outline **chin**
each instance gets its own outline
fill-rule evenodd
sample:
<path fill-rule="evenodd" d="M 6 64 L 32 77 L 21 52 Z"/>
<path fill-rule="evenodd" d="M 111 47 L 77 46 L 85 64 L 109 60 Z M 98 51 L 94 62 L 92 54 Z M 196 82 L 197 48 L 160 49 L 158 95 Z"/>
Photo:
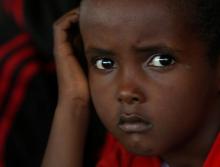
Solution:
<path fill-rule="evenodd" d="M 156 153 L 154 149 L 152 147 L 144 145 L 144 146 L 139 143 L 134 143 L 126 145 L 125 144 L 126 149 L 130 152 L 136 155 L 143 156 L 151 156 L 156 155 Z"/>

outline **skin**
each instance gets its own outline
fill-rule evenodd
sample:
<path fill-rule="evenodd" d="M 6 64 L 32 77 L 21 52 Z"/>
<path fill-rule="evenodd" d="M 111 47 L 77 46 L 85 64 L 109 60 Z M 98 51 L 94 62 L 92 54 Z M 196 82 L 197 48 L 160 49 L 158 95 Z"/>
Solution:
<path fill-rule="evenodd" d="M 112 134 L 131 152 L 141 155 L 154 155 L 158 156 L 172 167 L 201 167 L 205 160 L 219 130 L 220 102 L 219 98 L 220 84 L 220 64 L 216 61 L 216 66 L 212 67 L 206 54 L 207 50 L 205 43 L 198 38 L 194 31 L 196 27 L 191 28 L 180 14 L 169 10 L 169 1 L 155 0 L 140 0 L 136 1 L 128 0 L 84 0 L 80 8 L 67 13 L 54 24 L 54 51 L 58 75 L 59 91 L 59 97 L 52 128 L 42 167 L 80 167 L 83 163 L 83 152 L 89 114 L 88 104 L 91 97 L 95 108 L 103 123 Z M 88 66 L 89 74 L 87 80 L 76 58 L 67 36 L 72 24 L 77 24 L 79 20 Z"/>
<path fill-rule="evenodd" d="M 42 164 L 42 167 L 78 167 L 83 166 L 83 153 L 88 123 L 89 114 L 88 109 L 89 93 L 87 80 L 83 73 L 81 68 L 75 57 L 70 43 L 68 39 L 68 32 L 71 27 L 71 25 L 77 23 L 79 18 L 78 9 L 71 11 L 62 17 L 56 22 L 54 24 L 54 53 L 57 72 L 58 81 L 59 89 L 59 97 L 58 102 L 55 113 L 47 147 L 45 153 Z"/>
<path fill-rule="evenodd" d="M 164 1 L 156 0 L 153 1 L 149 0 L 129 1 L 85 0 L 81 8 L 80 15 L 80 27 L 85 47 L 85 51 L 89 66 L 89 81 L 91 96 L 97 112 L 104 124 L 113 134 L 128 150 L 137 154 L 146 155 L 159 155 L 168 162 L 172 166 L 200 166 L 203 162 L 212 143 L 219 129 L 219 111 L 218 78 L 219 72 L 216 68 L 212 68 L 206 54 L 207 50 L 205 43 L 192 34 L 192 27 L 187 26 L 187 22 L 177 14 L 170 12 L 167 7 Z M 128 133 L 120 129 L 118 125 L 120 118 L 125 115 L 141 117 L 144 121 L 151 122 L 152 129 L 142 132 L 136 132 Z M 152 63 L 152 58 L 157 54 L 167 54 L 175 59 L 175 62 L 163 67 L 159 67 Z M 110 67 L 102 69 L 99 62 L 105 62 L 110 63 Z M 152 54 L 152 48 L 155 48 Z"/>

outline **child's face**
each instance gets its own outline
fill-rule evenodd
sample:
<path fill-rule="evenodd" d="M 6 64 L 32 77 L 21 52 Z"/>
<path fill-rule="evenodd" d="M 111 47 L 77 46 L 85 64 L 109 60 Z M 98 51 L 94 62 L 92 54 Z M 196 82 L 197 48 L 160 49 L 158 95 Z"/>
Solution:
<path fill-rule="evenodd" d="M 86 56 L 89 63 L 89 81 L 92 99 L 97 112 L 105 126 L 130 150 L 136 153 L 145 155 L 152 154 L 159 154 L 176 149 L 181 145 L 188 144 L 193 140 L 205 133 L 204 129 L 209 130 L 209 121 L 212 120 L 217 93 L 216 71 L 211 66 L 205 54 L 206 50 L 205 45 L 192 34 L 181 17 L 174 13 L 169 11 L 163 0 L 140 0 L 136 1 L 130 0 L 86 0 L 82 6 L 80 16 L 80 26 L 85 48 Z"/>

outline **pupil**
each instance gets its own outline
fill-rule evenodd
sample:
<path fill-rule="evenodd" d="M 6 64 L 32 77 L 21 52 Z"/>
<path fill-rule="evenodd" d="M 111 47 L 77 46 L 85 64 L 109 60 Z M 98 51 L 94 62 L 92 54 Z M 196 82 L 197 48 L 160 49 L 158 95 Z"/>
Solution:
<path fill-rule="evenodd" d="M 102 66 L 107 69 L 114 67 L 113 66 L 113 61 L 108 59 L 104 59 L 102 62 Z"/>
<path fill-rule="evenodd" d="M 164 66 L 167 66 L 171 64 L 172 62 L 172 57 L 166 55 L 162 55 L 160 59 L 160 63 Z"/>

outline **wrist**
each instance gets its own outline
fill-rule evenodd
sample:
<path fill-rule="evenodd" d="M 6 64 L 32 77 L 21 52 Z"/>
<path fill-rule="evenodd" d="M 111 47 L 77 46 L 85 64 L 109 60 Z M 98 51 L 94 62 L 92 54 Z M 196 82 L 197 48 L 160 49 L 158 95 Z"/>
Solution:
<path fill-rule="evenodd" d="M 71 98 L 73 99 L 69 99 L 59 100 L 59 101 L 56 108 L 56 114 L 60 115 L 66 115 L 74 118 L 75 119 L 84 118 L 89 116 L 89 101 L 84 99 L 78 98 Z"/>

